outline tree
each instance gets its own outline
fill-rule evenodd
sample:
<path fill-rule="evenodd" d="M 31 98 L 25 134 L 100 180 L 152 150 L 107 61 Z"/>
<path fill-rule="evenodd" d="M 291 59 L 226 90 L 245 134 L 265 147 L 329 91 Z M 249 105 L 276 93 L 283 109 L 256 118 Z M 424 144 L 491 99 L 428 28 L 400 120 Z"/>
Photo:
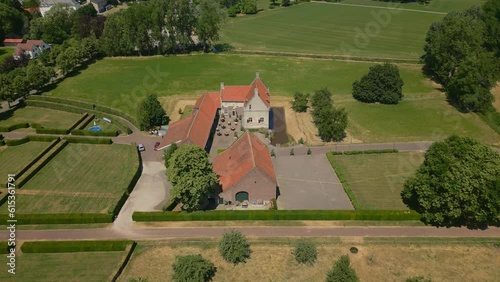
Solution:
<path fill-rule="evenodd" d="M 437 81 L 442 84 L 447 92 L 448 98 L 459 108 L 466 111 L 475 111 L 482 112 L 491 107 L 492 95 L 489 91 L 495 84 L 500 74 L 500 61 L 493 51 L 488 50 L 488 37 L 486 24 L 481 20 L 483 12 L 477 7 L 461 12 L 451 12 L 440 22 L 432 24 L 427 34 L 425 48 L 425 53 L 423 57 L 426 71 Z"/>
<path fill-rule="evenodd" d="M 317 116 L 314 117 L 315 123 L 317 127 L 320 138 L 325 142 L 336 141 L 340 141 L 346 137 L 345 129 L 347 128 L 348 122 L 347 111 L 343 108 L 327 107 L 329 108 L 323 108 L 317 112 Z"/>
<path fill-rule="evenodd" d="M 485 24 L 486 34 L 486 40 L 485 44 L 487 49 L 495 53 L 498 59 L 500 56 L 500 1 L 496 0 L 489 0 L 484 3 L 482 7 L 483 11 L 482 18 Z"/>
<path fill-rule="evenodd" d="M 222 10 L 218 0 L 202 0 L 199 6 L 199 14 L 197 18 L 196 30 L 200 40 L 206 48 L 206 43 L 210 41 L 217 41 L 219 37 L 220 26 L 224 19 L 226 14 L 224 10 Z"/>
<path fill-rule="evenodd" d="M 421 214 L 424 223 L 436 226 L 466 226 L 470 228 L 486 228 L 490 225 L 496 226 L 500 225 L 500 219 L 498 215 L 500 211 L 500 154 L 471 138 L 467 137 L 461 137 L 454 135 L 440 142 L 433 143 L 426 153 L 424 163 L 420 166 L 415 175 L 407 180 L 401 193 L 403 201 L 407 206 Z"/>
<path fill-rule="evenodd" d="M 51 79 L 55 74 L 55 73 L 52 67 L 45 67 L 41 65 L 36 62 L 34 62 L 29 64 L 29 65 L 26 69 L 26 74 L 27 80 L 29 83 L 30 89 L 34 90 L 38 90 L 50 81 Z"/>
<path fill-rule="evenodd" d="M 178 147 L 176 143 L 173 143 L 165 150 L 164 155 L 165 166 L 168 168 L 170 159 L 172 158 L 172 156 L 178 148 Z"/>
<path fill-rule="evenodd" d="M 290 0 L 282 0 L 282 6 L 285 6 L 286 7 L 291 5 Z"/>
<path fill-rule="evenodd" d="M 257 0 L 241 0 L 241 12 L 245 14 L 256 14 L 257 12 Z"/>
<path fill-rule="evenodd" d="M 296 112 L 306 112 L 308 107 L 308 104 L 309 94 L 300 92 L 295 92 L 294 96 L 294 100 L 291 102 L 292 106 L 292 109 Z"/>
<path fill-rule="evenodd" d="M 312 265 L 316 262 L 317 258 L 317 250 L 316 246 L 311 240 L 305 239 L 300 239 L 296 242 L 293 254 L 295 257 L 296 261 L 303 264 Z"/>
<path fill-rule="evenodd" d="M 0 42 L 3 42 L 6 36 L 15 35 L 22 35 L 22 31 L 24 23 L 22 15 L 17 9 L 4 3 L 0 3 Z"/>
<path fill-rule="evenodd" d="M 46 13 L 44 17 L 36 18 L 31 21 L 30 31 L 28 35 L 29 39 L 42 39 L 45 43 L 61 44 L 71 36 L 72 21 L 71 16 L 74 11 L 73 9 L 69 8 L 68 4 L 60 3 L 55 5 Z"/>
<path fill-rule="evenodd" d="M 169 165 L 166 173 L 173 187 L 170 192 L 172 201 L 182 202 L 182 208 L 189 211 L 200 209 L 203 203 L 207 201 L 209 194 L 214 192 L 218 180 L 216 174 L 213 172 L 212 165 L 209 161 L 208 154 L 202 149 L 193 145 L 185 145 L 178 148 L 172 155 L 169 161 Z"/>
<path fill-rule="evenodd" d="M 202 282 L 211 281 L 217 270 L 213 263 L 208 260 L 204 259 L 201 255 L 195 255 L 177 256 L 175 261 L 173 265 L 173 281 L 180 282 Z"/>
<path fill-rule="evenodd" d="M 250 257 L 251 251 L 249 243 L 241 232 L 237 231 L 230 231 L 225 233 L 224 233 L 223 237 L 219 243 L 219 252 L 222 257 L 228 262 L 235 264 L 241 263 L 245 263 Z"/>
<path fill-rule="evenodd" d="M 354 98 L 362 102 L 372 103 L 377 102 L 384 104 L 396 104 L 403 98 L 402 87 L 404 83 L 400 75 L 398 66 L 386 63 L 382 65 L 377 65 L 370 67 L 368 74 L 364 75 L 361 80 L 353 82 L 353 88 L 352 93 Z"/>
<path fill-rule="evenodd" d="M 138 108 L 138 118 L 140 125 L 141 130 L 151 129 L 152 127 L 161 125 L 168 120 L 168 117 L 157 97 L 156 94 L 149 94 L 139 103 Z"/>
<path fill-rule="evenodd" d="M 64 51 L 58 55 L 56 59 L 56 63 L 59 68 L 64 75 L 72 71 L 80 62 L 80 55 L 79 50 L 75 47 L 71 46 L 67 48 Z"/>
<path fill-rule="evenodd" d="M 2 62 L 0 62 L 0 73 L 7 73 L 19 67 L 23 67 L 27 66 L 30 60 L 28 56 L 26 54 L 22 53 L 17 59 L 12 56 L 11 56 L 4 58 Z"/>
<path fill-rule="evenodd" d="M 350 265 L 350 259 L 348 255 L 343 255 L 335 262 L 334 266 L 327 274 L 326 282 L 355 282 L 360 281 L 354 269 Z"/>

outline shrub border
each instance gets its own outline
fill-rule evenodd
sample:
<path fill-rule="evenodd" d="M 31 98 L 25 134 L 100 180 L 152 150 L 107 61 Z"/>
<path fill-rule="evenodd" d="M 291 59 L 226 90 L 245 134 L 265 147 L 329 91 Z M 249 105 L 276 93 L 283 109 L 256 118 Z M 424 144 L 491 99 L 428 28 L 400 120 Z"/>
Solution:
<path fill-rule="evenodd" d="M 333 155 L 351 155 L 370 154 L 382 154 L 395 153 L 399 153 L 399 150 L 397 149 L 375 149 L 371 150 L 361 150 L 341 151 L 331 151 L 327 153 L 331 153 Z"/>
<path fill-rule="evenodd" d="M 119 268 L 116 273 L 111 280 L 112 282 L 116 282 L 126 267 L 131 258 L 132 254 L 133 254 L 135 249 L 137 245 L 137 242 L 133 241 L 128 252 Z"/>
<path fill-rule="evenodd" d="M 8 126 L 0 126 L 0 132 L 8 132 L 21 128 L 28 128 L 30 127 L 29 123 L 25 122 L 21 123 L 19 123 Z"/>
<path fill-rule="evenodd" d="M 110 145 L 113 143 L 112 139 L 108 138 L 92 138 L 78 137 L 74 137 L 66 136 L 62 138 L 64 139 L 62 140 L 66 140 L 70 143 L 80 143 L 95 144 L 99 144 Z"/>
<path fill-rule="evenodd" d="M 328 160 L 331 165 L 332 169 L 339 179 L 341 183 L 355 210 L 359 210 L 362 209 L 362 206 L 357 199 L 349 184 L 348 183 L 342 168 L 341 167 L 339 163 L 335 160 L 334 156 L 334 152 L 328 152 L 326 155 Z M 341 154 L 336 154 L 339 155 Z"/>
<path fill-rule="evenodd" d="M 110 214 L 102 213 L 70 213 L 48 214 L 24 214 L 16 213 L 16 219 L 18 224 L 26 225 L 47 224 L 83 224 L 106 223 L 112 223 L 113 219 Z M 7 214 L 0 215 L 0 220 L 5 221 L 9 219 Z"/>
<path fill-rule="evenodd" d="M 79 252 L 112 252 L 116 251 L 121 252 L 125 252 L 130 244 L 135 242 L 127 240 L 93 240 L 91 241 L 32 241 L 24 242 L 21 247 L 21 251 L 24 253 L 56 253 Z"/>

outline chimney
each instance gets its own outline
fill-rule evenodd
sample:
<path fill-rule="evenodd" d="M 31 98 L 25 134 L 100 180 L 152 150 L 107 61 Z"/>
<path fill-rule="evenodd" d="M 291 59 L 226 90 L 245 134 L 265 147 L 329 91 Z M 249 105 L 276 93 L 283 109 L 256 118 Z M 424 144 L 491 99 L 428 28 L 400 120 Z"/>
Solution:
<path fill-rule="evenodd" d="M 220 85 L 220 90 L 223 90 L 224 88 L 224 82 L 221 82 Z"/>
<path fill-rule="evenodd" d="M 259 78 L 260 74 L 259 72 L 256 72 L 256 78 Z"/>

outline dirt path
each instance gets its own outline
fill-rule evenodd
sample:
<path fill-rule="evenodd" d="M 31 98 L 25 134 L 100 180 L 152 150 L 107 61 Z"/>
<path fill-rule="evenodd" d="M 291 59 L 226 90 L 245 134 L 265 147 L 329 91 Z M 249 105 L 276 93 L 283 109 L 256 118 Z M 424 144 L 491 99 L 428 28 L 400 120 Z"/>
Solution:
<path fill-rule="evenodd" d="M 244 235 L 252 237 L 351 237 L 355 236 L 370 237 L 500 237 L 500 228 L 492 228 L 485 230 L 471 230 L 463 228 L 407 227 L 313 227 L 309 226 L 301 227 L 261 227 L 252 226 L 248 227 L 244 227 L 230 228 L 241 231 Z M 55 230 L 21 230 L 17 231 L 17 239 L 33 241 L 42 240 L 81 240 L 104 239 L 132 239 L 136 240 L 159 239 L 186 238 L 208 238 L 219 237 L 229 229 L 228 227 L 185 227 L 177 228 L 147 229 L 135 229 L 133 233 L 116 230 L 108 228 L 97 229 Z M 0 231 L 1 238 L 7 238 L 9 231 Z"/>

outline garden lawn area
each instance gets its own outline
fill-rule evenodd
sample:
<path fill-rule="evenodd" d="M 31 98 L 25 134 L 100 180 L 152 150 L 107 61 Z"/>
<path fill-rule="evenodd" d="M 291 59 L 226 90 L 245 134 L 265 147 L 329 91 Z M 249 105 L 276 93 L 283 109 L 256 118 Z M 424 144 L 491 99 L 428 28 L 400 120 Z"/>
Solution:
<path fill-rule="evenodd" d="M 24 123 L 37 123 L 46 128 L 67 129 L 77 121 L 81 116 L 80 114 L 62 111 L 43 108 L 31 107 L 28 106 L 23 108 L 18 109 L 13 112 L 12 116 L 5 116 L 0 122 L 0 126 L 8 126 L 13 124 Z"/>
<path fill-rule="evenodd" d="M 181 116 L 181 120 L 182 119 L 189 117 L 192 114 L 194 106 L 190 105 L 189 105 L 185 106 L 185 107 Z"/>
<path fill-rule="evenodd" d="M 94 126 L 94 120 L 96 125 L 101 126 L 103 132 L 104 131 L 116 131 L 121 130 L 117 125 L 116 123 L 110 123 L 106 122 L 101 118 L 103 117 L 95 117 L 84 129 L 84 130 L 88 130 L 90 127 Z"/>
<path fill-rule="evenodd" d="M 317 243 L 318 255 L 316 263 L 311 266 L 297 263 L 292 253 L 296 238 L 289 238 L 269 239 L 256 241 L 250 240 L 251 255 L 249 260 L 245 263 L 234 265 L 223 260 L 219 253 L 216 242 L 207 240 L 199 243 L 180 242 L 176 243 L 158 242 L 140 242 L 120 278 L 117 282 L 129 282 L 131 278 L 143 278 L 149 281 L 169 281 L 173 274 L 172 265 L 178 255 L 200 254 L 214 264 L 217 269 L 213 282 L 254 281 L 293 282 L 314 281 L 325 281 L 326 275 L 340 255 L 349 254 L 352 265 L 361 281 L 403 281 L 412 276 L 422 276 L 433 281 L 451 281 L 458 277 L 462 281 L 496 281 L 500 273 L 494 258 L 498 256 L 498 248 L 491 243 L 482 243 L 452 242 L 450 238 L 444 240 L 423 238 L 411 244 L 411 238 L 388 238 L 385 242 L 378 238 L 370 239 L 356 238 L 355 244 L 351 242 L 341 243 L 338 238 L 310 238 Z M 355 245 L 359 250 L 358 254 L 350 254 L 348 249 Z M 489 241 L 498 242 L 497 238 Z"/>
<path fill-rule="evenodd" d="M 15 276 L 5 271 L 0 272 L 0 281 L 17 281 L 21 282 L 38 281 L 54 282 L 58 281 L 62 282 L 71 281 L 110 281 L 119 268 L 127 252 L 78 252 L 76 253 L 24 253 L 16 256 L 16 272 Z"/>
<path fill-rule="evenodd" d="M 13 173 L 17 173 L 26 165 L 37 155 L 50 145 L 50 142 L 34 142 L 33 141 L 15 146 L 0 146 L 0 178 L 4 184 L 7 182 L 7 175 Z"/>
<path fill-rule="evenodd" d="M 1 62 L 6 58 L 13 55 L 15 48 L 9 48 L 3 47 L 5 48 L 0 48 L 0 62 Z"/>
<path fill-rule="evenodd" d="M 282 8 L 263 12 L 255 15 L 228 19 L 222 27 L 219 43 L 228 43 L 237 50 L 267 51 L 282 52 L 328 54 L 362 57 L 413 59 L 417 60 L 423 53 L 423 49 L 426 34 L 431 24 L 440 20 L 444 17 L 446 13 L 426 13 L 411 11 L 391 10 L 367 7 L 340 5 L 333 5 L 326 3 L 304 3 L 286 8 Z M 381 24 L 377 22 L 377 13 L 383 13 Z M 370 5 L 375 1 L 363 1 L 363 5 Z"/>
<path fill-rule="evenodd" d="M 17 208 L 24 213 L 105 213 L 112 210 L 132 180 L 139 164 L 135 146 L 117 144 L 109 145 L 77 144 L 69 144 L 44 167 L 29 181 L 23 187 L 18 193 Z"/>
<path fill-rule="evenodd" d="M 403 87 L 404 101 L 398 105 L 363 104 L 354 100 L 351 93 L 353 82 L 365 74 L 373 63 L 348 62 L 342 61 L 261 56 L 221 55 L 193 55 L 185 56 L 147 58 L 105 59 L 91 65 L 78 76 L 67 78 L 47 95 L 102 104 L 128 113 L 135 116 L 137 103 L 148 93 L 155 92 L 164 103 L 169 99 L 167 96 L 197 97 L 206 91 L 218 91 L 221 80 L 227 85 L 249 85 L 255 76 L 255 71 L 259 71 L 263 81 L 271 90 L 271 104 L 274 96 L 292 96 L 295 91 L 309 92 L 326 86 L 332 91 L 334 104 L 346 107 L 349 113 L 350 122 L 347 129 L 355 139 L 365 142 L 426 141 L 442 139 L 451 133 L 463 134 L 478 138 L 482 141 L 492 144 L 500 142 L 500 136 L 492 130 L 474 114 L 462 114 L 448 104 L 445 95 L 421 73 L 421 65 L 399 64 L 400 72 L 405 83 Z M 144 85 L 145 78 L 151 84 Z"/>
<path fill-rule="evenodd" d="M 400 152 L 402 153 L 382 154 L 339 155 L 328 154 L 328 158 L 334 158 L 340 166 L 340 171 L 336 171 L 337 174 L 343 174 L 360 205 L 362 209 L 398 210 L 407 209 L 406 205 L 402 202 L 400 194 L 403 188 L 404 183 L 408 177 L 412 176 L 423 162 L 424 158 L 424 153 L 418 152 Z"/>

